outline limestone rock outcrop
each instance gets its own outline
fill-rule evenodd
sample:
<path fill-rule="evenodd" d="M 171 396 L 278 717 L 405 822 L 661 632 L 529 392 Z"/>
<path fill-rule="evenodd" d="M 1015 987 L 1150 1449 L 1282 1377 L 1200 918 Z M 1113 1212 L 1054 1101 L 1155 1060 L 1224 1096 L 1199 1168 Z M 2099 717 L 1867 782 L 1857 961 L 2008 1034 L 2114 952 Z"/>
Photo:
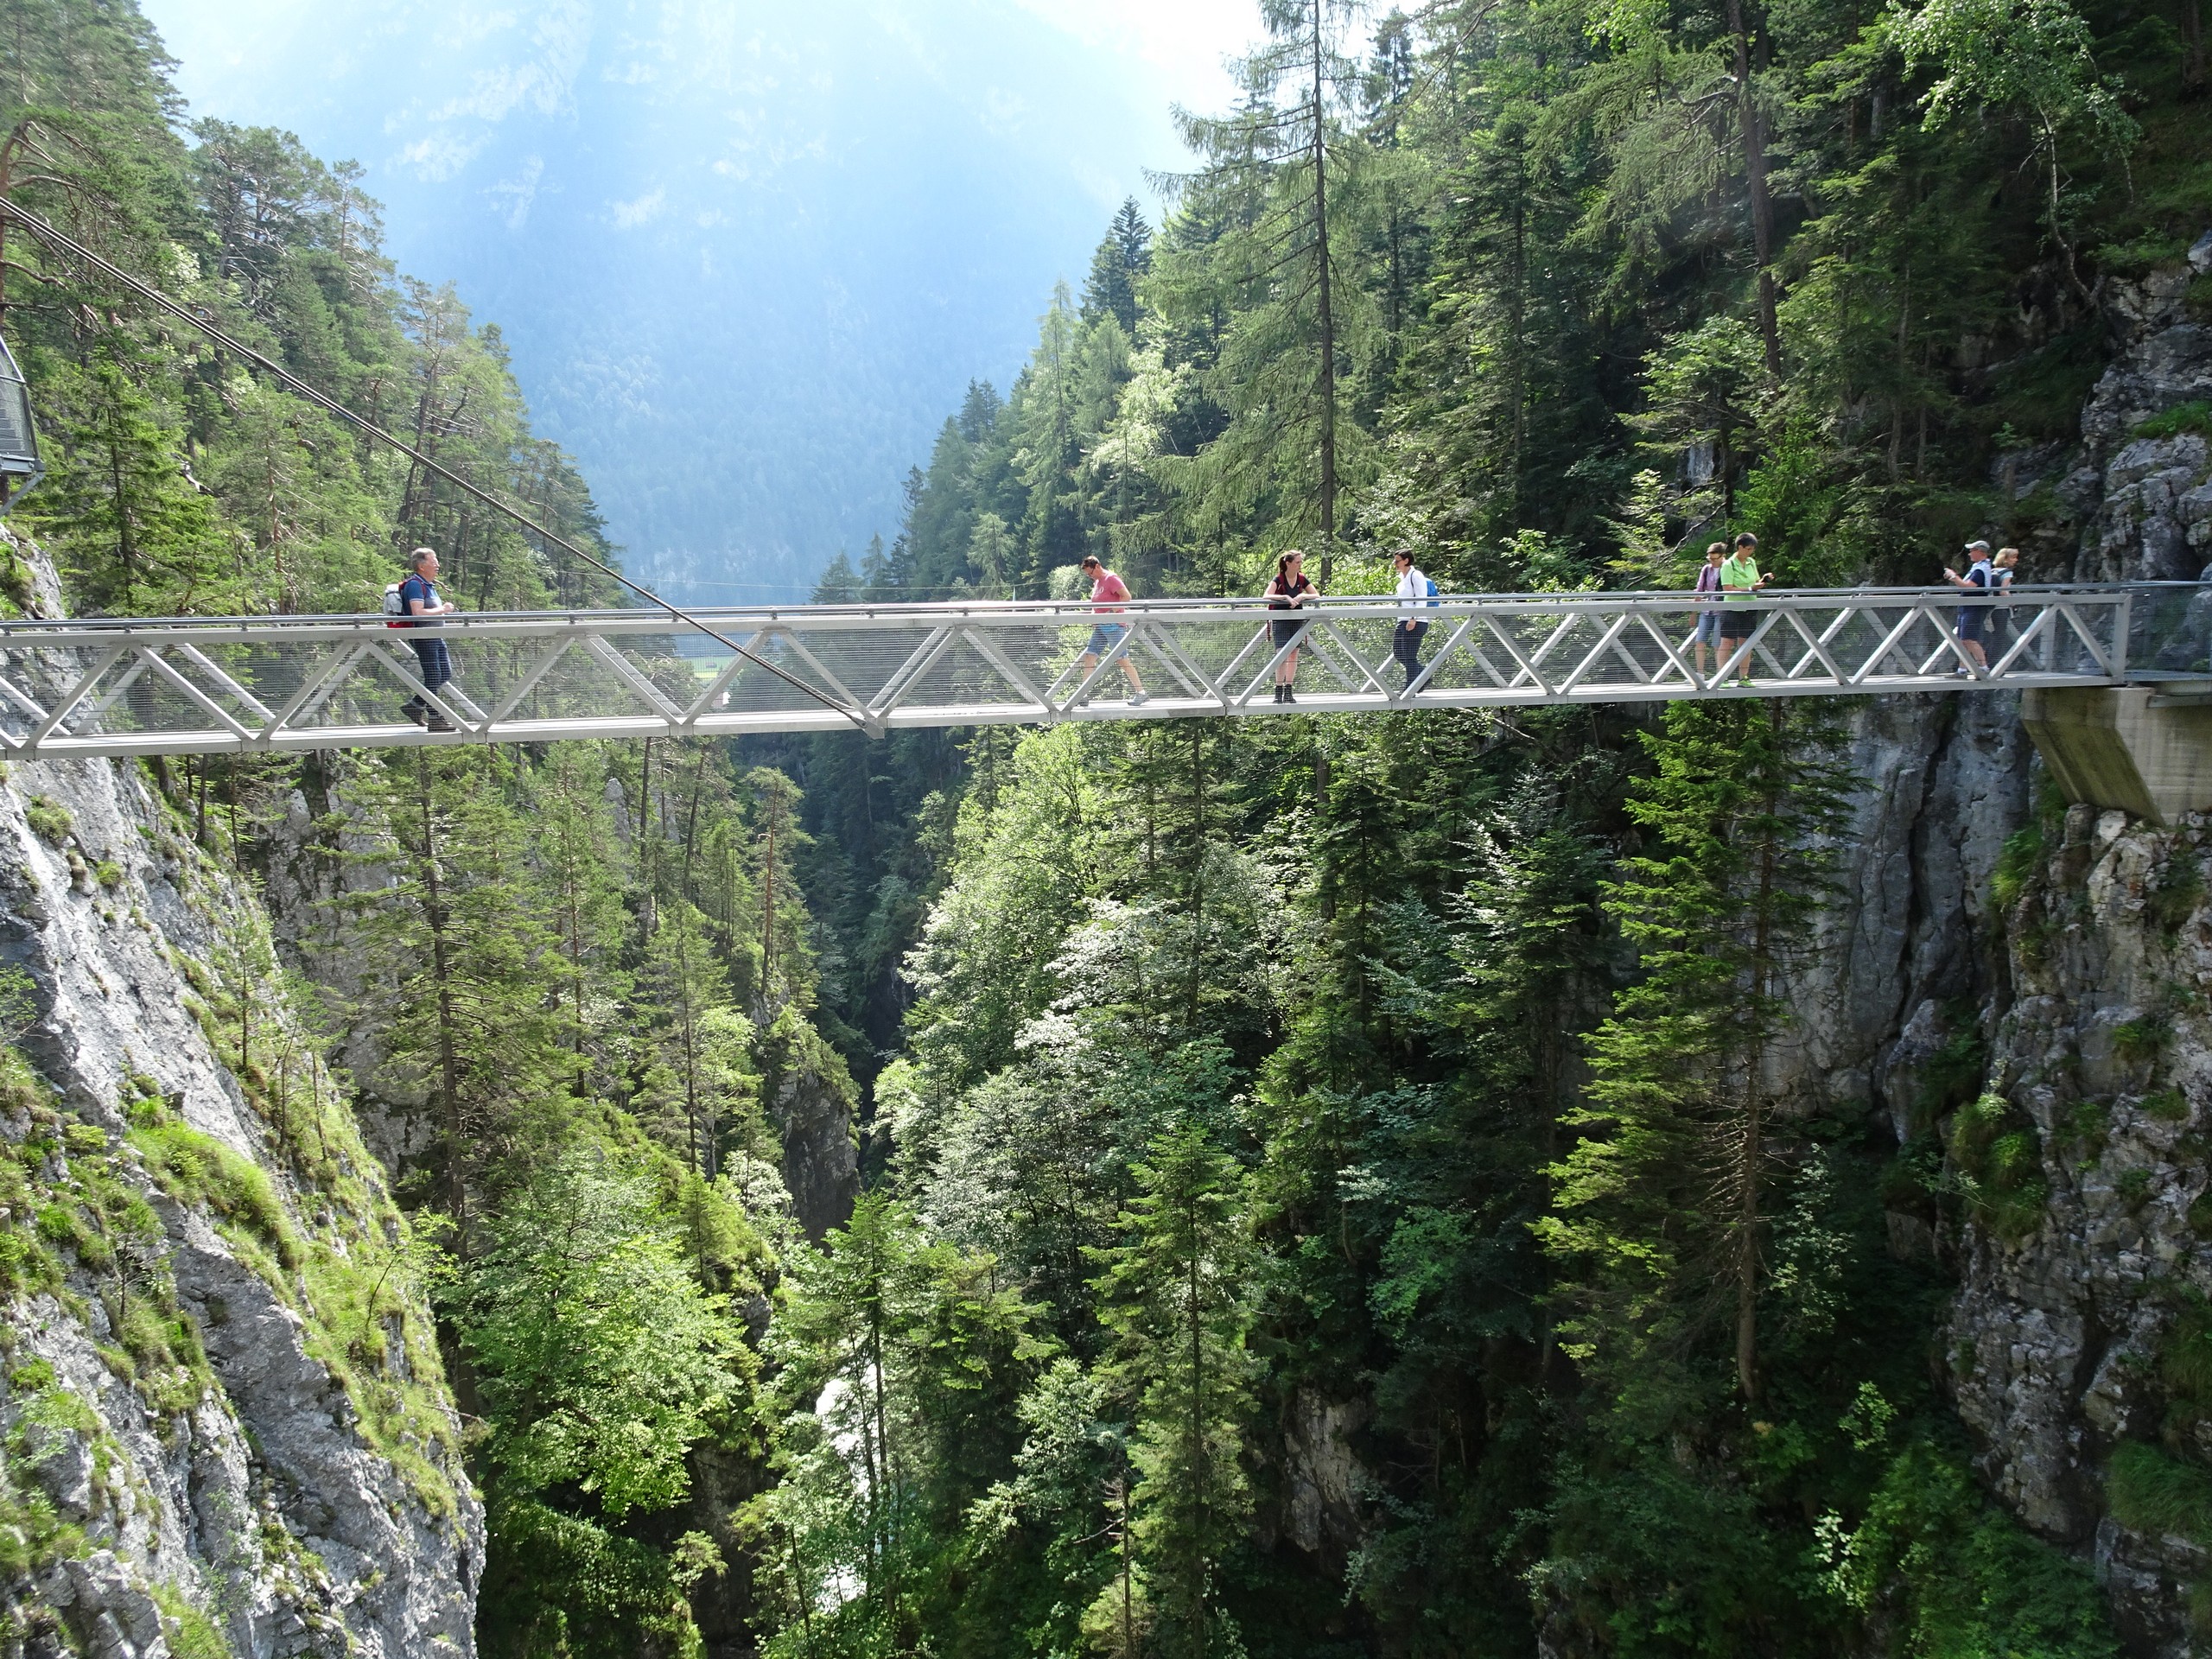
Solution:
<path fill-rule="evenodd" d="M 27 1655 L 346 1652 L 390 1658 L 469 1655 L 484 1530 L 402 1223 L 333 1083 L 302 1040 L 270 975 L 268 922 L 251 893 L 199 847 L 134 765 L 16 763 L 0 783 L 0 1028 L 28 1060 L 0 1063 L 0 1297 L 8 1306 L 0 1363 L 0 1629 Z"/>

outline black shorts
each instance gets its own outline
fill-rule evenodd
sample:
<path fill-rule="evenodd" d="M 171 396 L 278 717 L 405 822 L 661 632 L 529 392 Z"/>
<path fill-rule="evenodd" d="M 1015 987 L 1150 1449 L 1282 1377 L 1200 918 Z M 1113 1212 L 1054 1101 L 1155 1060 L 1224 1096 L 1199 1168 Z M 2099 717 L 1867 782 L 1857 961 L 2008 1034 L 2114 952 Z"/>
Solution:
<path fill-rule="evenodd" d="M 1269 623 L 1272 643 L 1277 650 L 1295 641 L 1306 624 L 1303 622 L 1280 621 Z"/>

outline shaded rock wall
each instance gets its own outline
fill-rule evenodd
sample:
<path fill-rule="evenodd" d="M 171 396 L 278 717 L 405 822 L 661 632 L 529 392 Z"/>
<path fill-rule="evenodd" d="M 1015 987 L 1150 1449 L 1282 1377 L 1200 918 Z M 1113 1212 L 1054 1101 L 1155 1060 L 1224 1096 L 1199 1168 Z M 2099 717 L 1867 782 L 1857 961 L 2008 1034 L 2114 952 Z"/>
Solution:
<path fill-rule="evenodd" d="M 484 1556 L 481 1513 L 460 1463 L 459 1432 L 380 1169 L 363 1147 L 339 1095 L 291 1031 L 281 995 L 266 976 L 268 925 L 253 899 L 196 849 L 133 766 L 74 762 L 14 765 L 0 786 L 0 1020 L 32 1065 L 0 1065 L 0 1284 L 9 1300 L 0 1384 L 0 1524 L 10 1529 L 23 1569 L 0 1573 L 0 1647 L 33 1654 L 209 1651 L 218 1637 L 240 1655 L 473 1653 L 474 1583 Z"/>
<path fill-rule="evenodd" d="M 2009 951 L 2017 994 L 1999 1023 L 1987 1084 L 2032 1122 L 2049 1198 L 2027 1230 L 1985 1214 L 1966 1228 L 1961 1288 L 1951 1311 L 1949 1354 L 1957 1408 L 1980 1440 L 1980 1467 L 1999 1496 L 2038 1532 L 2094 1553 L 2126 1632 L 2138 1652 L 2183 1655 L 2190 1649 L 2186 1592 L 2212 1563 L 2195 1540 L 2133 1533 L 2107 1515 L 2106 1465 L 2122 1440 L 2158 1439 L 2166 1412 L 2158 1379 L 2160 1353 L 2189 1292 L 2212 1292 L 2212 1262 L 2190 1211 L 2204 1190 L 2212 1091 L 2212 919 L 2202 899 L 2212 861 L 2212 823 L 2197 816 L 2171 832 L 2077 805 L 2009 919 Z"/>

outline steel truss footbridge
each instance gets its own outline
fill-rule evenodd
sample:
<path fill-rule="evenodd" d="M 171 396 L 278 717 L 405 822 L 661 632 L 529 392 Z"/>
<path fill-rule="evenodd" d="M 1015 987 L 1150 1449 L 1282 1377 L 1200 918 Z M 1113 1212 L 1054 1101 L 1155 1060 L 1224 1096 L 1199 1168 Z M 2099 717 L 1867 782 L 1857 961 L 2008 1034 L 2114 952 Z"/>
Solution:
<path fill-rule="evenodd" d="M 1869 589 L 1768 594 L 1725 607 L 1748 635 L 1730 659 L 1697 645 L 1701 607 L 1678 592 L 1445 596 L 1409 608 L 1391 599 L 1334 598 L 1289 613 L 1248 599 L 1143 600 L 1105 613 L 1082 601 L 933 603 L 450 615 L 433 630 L 394 626 L 383 615 L 12 621 L 0 626 L 0 751 L 20 760 L 246 753 L 439 743 L 511 742 L 898 728 L 1631 702 L 2117 685 L 2150 678 L 2212 697 L 2212 586 L 2142 584 L 2017 588 L 2002 602 L 1929 589 Z M 1428 625 L 1411 685 L 1393 655 L 1393 632 L 1408 615 Z M 430 689 L 414 644 L 435 638 L 446 646 L 454 677 Z M 1294 706 L 1276 702 L 1272 688 L 1294 650 L 1299 658 Z M 1960 635 L 1961 610 L 1983 612 L 1979 657 Z M 428 729 L 402 709 L 419 697 L 452 731 Z"/>

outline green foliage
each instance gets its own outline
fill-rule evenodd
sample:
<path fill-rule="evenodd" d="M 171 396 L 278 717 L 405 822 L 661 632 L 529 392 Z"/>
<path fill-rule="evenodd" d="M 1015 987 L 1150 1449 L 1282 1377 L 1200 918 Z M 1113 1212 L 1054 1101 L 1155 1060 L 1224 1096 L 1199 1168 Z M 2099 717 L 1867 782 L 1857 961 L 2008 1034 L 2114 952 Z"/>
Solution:
<path fill-rule="evenodd" d="M 2196 1541 L 2212 1537 L 2212 1473 L 2198 1464 L 2177 1458 L 2154 1445 L 2130 1440 L 2115 1448 L 2107 1477 L 2107 1497 L 2111 1514 L 2125 1526 L 2155 1535 L 2171 1534 Z"/>
<path fill-rule="evenodd" d="M 2189 433 L 2212 435 L 2212 404 L 2200 400 L 2183 404 L 2137 424 L 2133 435 L 2139 438 L 2169 438 Z"/>
<path fill-rule="evenodd" d="M 2170 1022 L 2158 1012 L 2151 1012 L 2112 1027 L 2113 1052 L 2124 1061 L 2139 1065 L 2155 1060 L 2173 1038 Z"/>
<path fill-rule="evenodd" d="M 645 1643 L 665 1643 L 667 1651 L 685 1652 L 698 1640 L 688 1604 L 689 1591 L 720 1563 L 709 1563 L 699 1534 L 686 1535 L 690 1551 L 663 1551 L 581 1516 L 497 1489 L 487 1497 L 486 1525 L 495 1545 L 479 1596 L 479 1630 L 482 1650 L 500 1659 L 558 1654 L 579 1659 L 626 1659 Z"/>
<path fill-rule="evenodd" d="M 2046 849 L 2040 825 L 2031 823 L 2009 836 L 2004 842 L 1993 878 L 1993 896 L 2000 910 L 2011 912 L 2042 867 Z"/>
<path fill-rule="evenodd" d="M 1157 1651 L 1200 1656 L 1223 1637 L 1217 1579 L 1223 1560 L 1240 1534 L 1251 1504 L 1242 1456 L 1252 1367 L 1244 1346 L 1251 1314 L 1246 1304 L 1239 1211 L 1240 1173 L 1194 1123 L 1157 1140 L 1135 1173 L 1138 1193 L 1119 1220 L 1126 1242 L 1097 1250 L 1101 1322 L 1115 1339 L 1109 1382 L 1131 1407 L 1133 1431 L 1128 1457 L 1135 1473 L 1131 1540 L 1147 1583 L 1141 1610 L 1133 1609 L 1115 1650 L 1134 1651 L 1136 1619 L 1157 1621 L 1151 1642 Z M 1117 1613 L 1118 1586 L 1107 1584 L 1086 1618 L 1112 1630 Z"/>
<path fill-rule="evenodd" d="M 2169 946 L 2175 943 L 2189 919 L 2194 915 L 2204 898 L 2205 886 L 2202 869 L 2196 861 L 2182 857 L 2171 858 L 2147 896 L 2146 911 Z"/>
<path fill-rule="evenodd" d="M 2017 1244 L 2042 1225 L 2050 1189 L 2043 1170 L 2041 1139 L 2035 1127 L 2001 1095 L 1986 1092 L 1955 1113 L 1948 1145 L 1960 1186 L 1975 1216 L 1999 1238 Z"/>
<path fill-rule="evenodd" d="M 1738 1382 L 1747 1397 L 1757 1392 L 1756 1299 L 1769 1157 L 1760 1057 L 1788 1018 L 1783 974 L 1804 947 L 1826 879 L 1828 840 L 1840 816 L 1840 785 L 1826 752 L 1834 737 L 1817 709 L 1674 704 L 1664 733 L 1646 739 L 1657 771 L 1630 797 L 1629 812 L 1654 834 L 1660 854 L 1625 860 L 1606 906 L 1640 953 L 1643 976 L 1616 999 L 1612 1015 L 1589 1040 L 1593 1076 L 1586 1103 L 1563 1116 L 1580 1135 L 1550 1172 L 1556 1184 L 1554 1210 L 1535 1224 L 1538 1238 L 1574 1273 L 1580 1313 L 1562 1325 L 1570 1354 L 1610 1376 L 1688 1336 L 1679 1322 L 1710 1278 L 1733 1284 Z M 1700 1180 L 1700 1146 L 1714 1147 L 1723 1170 L 1713 1204 Z"/>
<path fill-rule="evenodd" d="M 503 1483 L 519 1497 L 571 1485 L 588 1494 L 609 1520 L 619 1521 L 632 1509 L 667 1510 L 690 1490 L 686 1453 L 716 1417 L 736 1408 L 746 1378 L 740 1329 L 723 1304 L 696 1283 L 683 1244 L 643 1171 L 625 1168 L 594 1148 L 581 1147 L 537 1165 L 504 1198 L 454 1289 L 453 1310 L 462 1345 L 480 1375 L 493 1434 L 486 1455 Z"/>
<path fill-rule="evenodd" d="M 73 817 L 64 805 L 47 796 L 40 795 L 32 798 L 24 807 L 25 819 L 35 832 L 53 845 L 60 848 L 74 832 Z"/>
<path fill-rule="evenodd" d="M 1979 1495 L 1956 1454 L 1916 1440 L 1890 1461 L 1858 1527 L 1847 1531 L 1833 1516 L 1821 1528 L 1831 1552 L 1827 1582 L 1831 1593 L 1855 1614 L 1891 1623 L 1901 1651 L 1952 1659 L 2003 1654 L 2024 1659 L 2106 1659 L 2120 1652 L 2089 1570 L 2032 1535 Z"/>

